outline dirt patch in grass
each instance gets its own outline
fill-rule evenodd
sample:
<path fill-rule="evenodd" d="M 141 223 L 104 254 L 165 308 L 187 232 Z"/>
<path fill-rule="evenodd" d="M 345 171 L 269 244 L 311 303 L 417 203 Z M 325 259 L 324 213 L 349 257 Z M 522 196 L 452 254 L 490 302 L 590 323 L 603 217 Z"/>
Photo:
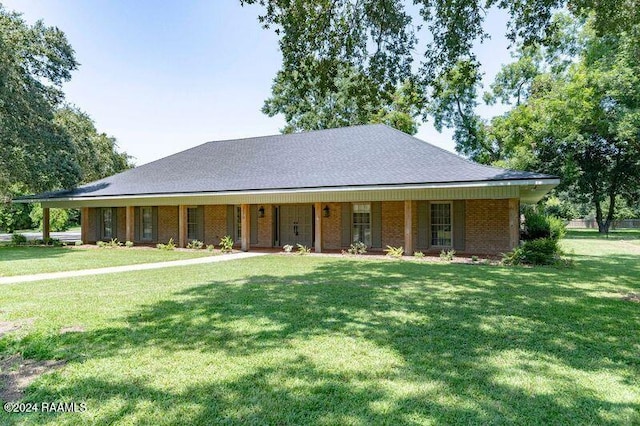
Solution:
<path fill-rule="evenodd" d="M 640 293 L 628 293 L 627 295 L 623 296 L 623 300 L 639 303 L 640 303 Z"/>
<path fill-rule="evenodd" d="M 22 398 L 24 391 L 30 384 L 43 374 L 54 371 L 65 365 L 64 361 L 54 361 L 50 360 L 40 361 L 25 359 L 20 355 L 14 355 L 8 358 L 0 360 L 0 400 L 7 402 L 11 402 L 16 401 Z"/>
<path fill-rule="evenodd" d="M 80 333 L 85 331 L 84 327 L 80 326 L 67 326 L 69 327 L 64 327 L 60 329 L 60 334 L 72 333 L 75 332 Z"/>
<path fill-rule="evenodd" d="M 28 318 L 23 320 L 13 321 L 0 321 L 0 338 L 9 333 L 20 329 L 24 327 L 33 323 L 33 319 Z"/>

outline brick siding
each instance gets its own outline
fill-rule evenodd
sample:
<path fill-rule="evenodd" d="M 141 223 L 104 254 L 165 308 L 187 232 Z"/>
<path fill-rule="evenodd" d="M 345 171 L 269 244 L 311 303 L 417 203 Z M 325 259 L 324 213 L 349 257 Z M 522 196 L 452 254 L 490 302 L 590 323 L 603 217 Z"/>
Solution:
<path fill-rule="evenodd" d="M 158 230 L 157 234 L 159 243 L 165 243 L 172 237 L 177 246 L 179 237 L 178 220 L 178 206 L 158 206 Z"/>
<path fill-rule="evenodd" d="M 204 243 L 208 245 L 211 244 L 218 246 L 221 239 L 222 238 L 227 235 L 227 222 L 226 218 L 227 210 L 227 205 L 204 205 Z"/>

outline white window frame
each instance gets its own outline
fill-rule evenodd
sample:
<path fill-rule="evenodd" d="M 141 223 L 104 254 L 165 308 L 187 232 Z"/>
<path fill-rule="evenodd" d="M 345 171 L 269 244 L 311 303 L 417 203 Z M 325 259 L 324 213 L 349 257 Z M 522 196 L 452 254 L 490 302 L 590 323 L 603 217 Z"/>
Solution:
<path fill-rule="evenodd" d="M 153 215 L 153 206 L 144 206 L 140 208 L 140 237 L 141 241 L 149 242 L 153 241 L 154 230 Z M 149 222 L 151 233 L 147 238 L 145 235 L 145 210 L 149 211 Z"/>
<path fill-rule="evenodd" d="M 353 243 L 360 241 L 366 245 L 367 247 L 371 247 L 372 241 L 372 220 L 371 203 L 363 203 L 357 202 L 359 203 L 352 203 L 351 216 L 351 239 Z M 361 213 L 369 215 L 368 226 L 369 241 L 356 240 L 355 237 L 354 228 L 356 228 L 355 216 L 356 212 L 356 206 L 366 206 L 368 209 L 368 213 Z M 363 222 L 358 222 L 361 226 L 366 224 Z"/>
<path fill-rule="evenodd" d="M 454 241 L 454 226 L 453 221 L 454 217 L 453 206 L 453 201 L 438 201 L 436 202 L 429 202 L 429 218 L 428 239 L 430 247 L 437 248 L 452 248 Z M 432 206 L 434 205 L 449 205 L 449 210 L 450 216 L 449 220 L 450 230 L 450 245 L 437 245 L 433 244 L 433 234 L 432 236 L 433 228 L 433 213 Z"/>

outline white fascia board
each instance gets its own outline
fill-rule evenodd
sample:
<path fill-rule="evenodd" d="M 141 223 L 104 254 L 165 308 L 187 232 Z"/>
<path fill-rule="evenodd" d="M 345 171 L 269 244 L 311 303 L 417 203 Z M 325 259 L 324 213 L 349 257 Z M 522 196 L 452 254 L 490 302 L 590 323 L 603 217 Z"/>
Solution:
<path fill-rule="evenodd" d="M 539 179 L 515 180 L 489 181 L 479 181 L 444 183 L 393 185 L 354 186 L 344 187 L 302 188 L 265 190 L 233 191 L 186 193 L 172 193 L 106 196 L 89 197 L 75 197 L 21 200 L 17 202 L 63 202 L 86 201 L 112 200 L 153 198 L 207 197 L 230 195 L 259 195 L 301 193 L 316 193 L 362 191 L 399 190 L 421 189 L 491 187 L 516 186 L 533 186 L 546 185 L 557 186 L 560 182 L 559 178 L 541 178 Z"/>

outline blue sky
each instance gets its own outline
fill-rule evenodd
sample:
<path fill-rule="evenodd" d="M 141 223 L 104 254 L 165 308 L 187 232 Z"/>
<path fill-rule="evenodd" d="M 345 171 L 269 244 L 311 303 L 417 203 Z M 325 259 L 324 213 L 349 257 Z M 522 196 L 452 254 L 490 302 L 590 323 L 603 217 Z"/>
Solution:
<path fill-rule="evenodd" d="M 81 65 L 64 88 L 68 101 L 76 105 L 93 117 L 99 130 L 117 138 L 119 146 L 133 156 L 136 164 L 140 165 L 208 141 L 278 133 L 285 123 L 282 117 L 268 117 L 260 112 L 264 101 L 270 94 L 272 80 L 280 66 L 281 59 L 275 34 L 271 31 L 262 29 L 257 20 L 260 9 L 254 6 L 241 7 L 238 0 L 194 1 L 22 0 L 0 0 L 7 9 L 22 12 L 28 23 L 42 18 L 47 25 L 56 26 L 65 32 Z M 504 37 L 506 15 L 490 11 L 486 25 L 493 37 L 475 50 L 484 67 L 486 87 L 502 64 L 510 61 Z M 437 133 L 429 123 L 421 124 L 418 137 L 453 152 L 452 131 Z M 480 111 L 487 116 L 501 109 L 482 107 Z"/>

